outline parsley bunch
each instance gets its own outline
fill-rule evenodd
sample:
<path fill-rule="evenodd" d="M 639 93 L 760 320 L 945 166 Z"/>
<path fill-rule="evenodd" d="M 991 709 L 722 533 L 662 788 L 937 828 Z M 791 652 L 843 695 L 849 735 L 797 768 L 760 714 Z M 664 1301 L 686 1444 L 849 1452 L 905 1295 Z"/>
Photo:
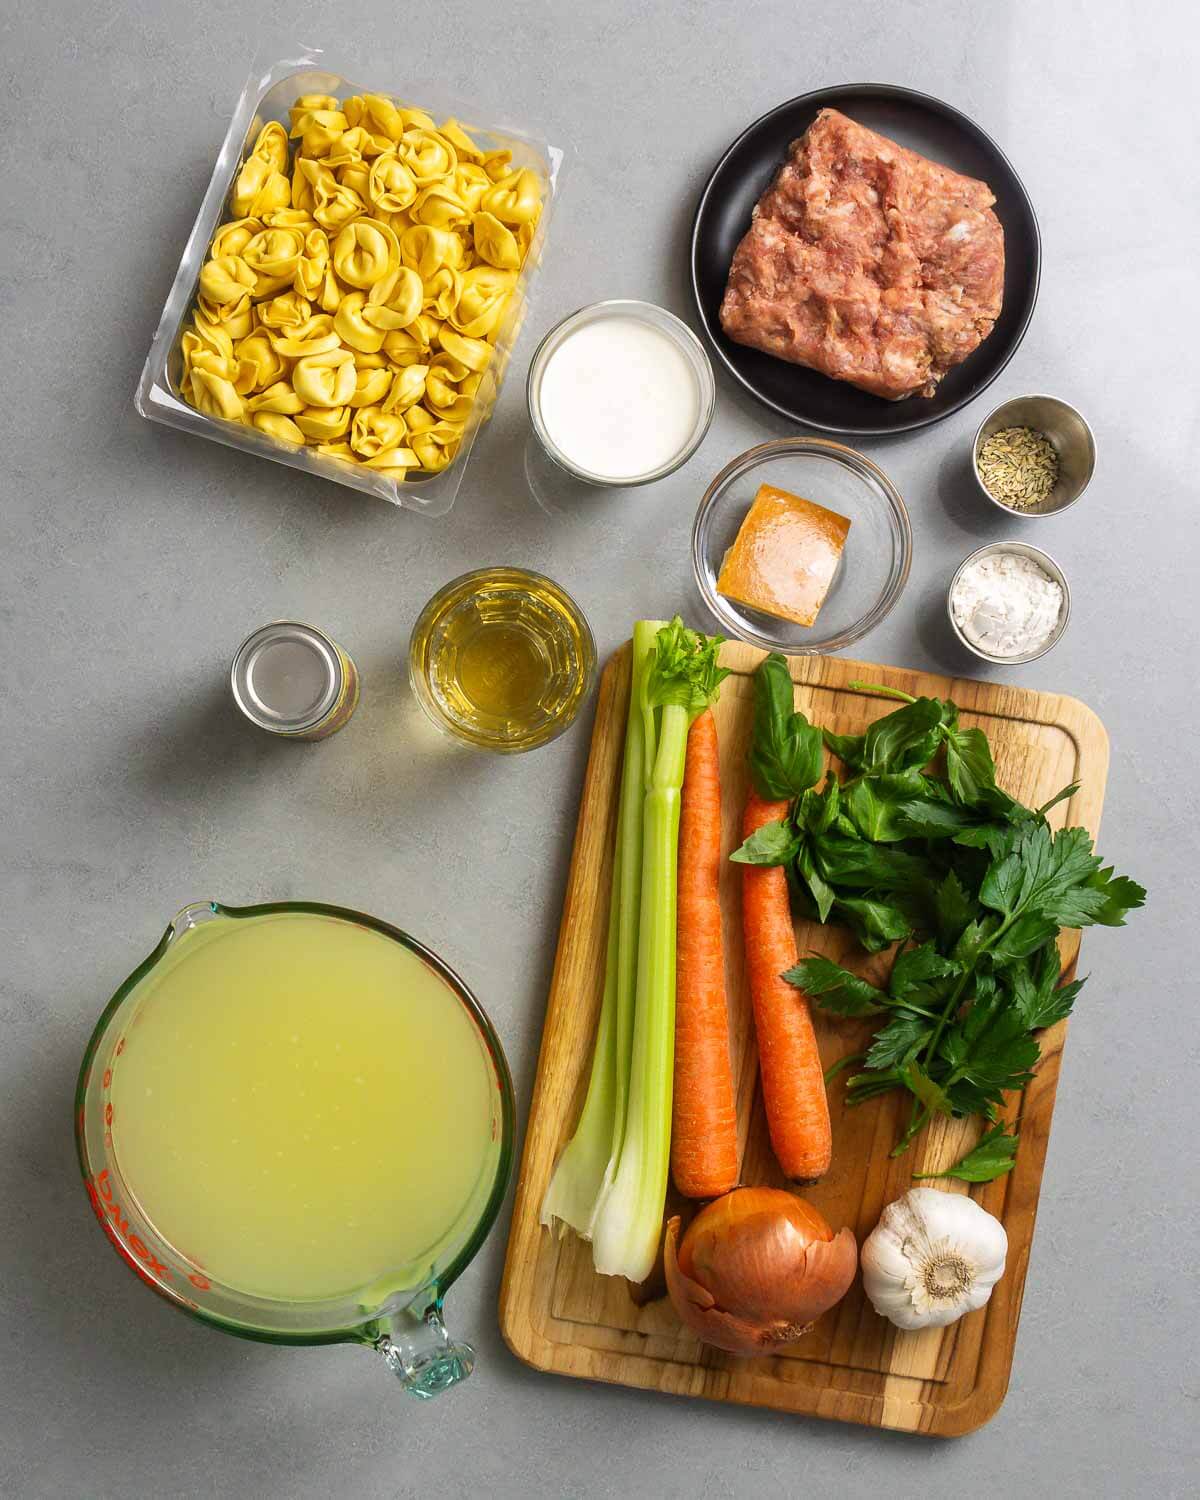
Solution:
<path fill-rule="evenodd" d="M 758 668 L 751 770 L 761 796 L 790 802 L 789 817 L 760 829 L 731 856 L 741 863 L 786 866 L 800 911 L 814 921 L 844 923 L 869 953 L 899 944 L 885 989 L 820 956 L 802 960 L 783 977 L 827 1010 L 847 1016 L 879 1016 L 883 1022 L 866 1052 L 837 1065 L 864 1064 L 847 1083 L 848 1100 L 855 1105 L 899 1087 L 914 1096 L 910 1122 L 892 1155 L 901 1154 L 934 1113 L 995 1119 L 1005 1093 L 1027 1085 L 1041 1053 L 1036 1033 L 1069 1015 L 1083 981 L 1062 984 L 1056 939 L 1063 928 L 1124 925 L 1126 913 L 1144 904 L 1145 889 L 1101 863 L 1084 828 L 1051 831 L 1045 814 L 1078 789 L 1070 785 L 1037 810 L 1025 807 L 997 786 L 992 752 L 981 729 L 960 727 L 954 703 L 856 683 L 852 687 L 901 700 L 902 705 L 855 737 L 823 732 L 794 710 L 793 687 L 785 658 L 773 653 Z M 949 1173 L 969 1181 L 989 1181 L 1012 1168 L 1017 1140 L 998 1125 Z M 824 746 L 843 764 L 845 776 L 830 771 L 819 791 Z"/>

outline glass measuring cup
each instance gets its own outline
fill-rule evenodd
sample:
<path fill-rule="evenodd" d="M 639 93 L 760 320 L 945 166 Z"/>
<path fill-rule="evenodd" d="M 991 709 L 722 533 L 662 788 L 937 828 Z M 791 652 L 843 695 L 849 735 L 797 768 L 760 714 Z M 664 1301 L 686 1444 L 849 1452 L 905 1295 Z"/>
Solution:
<path fill-rule="evenodd" d="M 86 1190 L 106 1236 L 123 1260 L 149 1287 L 190 1315 L 228 1333 L 277 1344 L 361 1343 L 379 1353 L 410 1395 L 427 1399 L 468 1376 L 475 1361 L 471 1345 L 452 1340 L 442 1321 L 443 1295 L 475 1254 L 495 1219 L 511 1170 L 514 1123 L 512 1083 L 498 1036 L 470 990 L 435 954 L 400 930 L 363 914 L 327 905 L 293 902 L 234 909 L 211 902 L 186 906 L 167 927 L 158 945 L 116 992 L 94 1029 L 83 1059 L 75 1100 L 76 1142 Z M 113 1137 L 113 1072 L 156 970 L 166 963 L 181 965 L 216 933 L 213 925 L 278 914 L 306 914 L 353 925 L 399 944 L 424 965 L 429 975 L 448 989 L 470 1024 L 486 1072 L 490 1128 L 481 1170 L 464 1206 L 417 1258 L 365 1287 L 331 1297 L 285 1299 L 251 1293 L 225 1283 L 165 1239 L 125 1178 Z M 212 1194 L 214 1215 L 220 1211 L 219 1181 L 203 1184 Z M 437 1120 L 413 1120 L 419 1130 L 436 1129 Z"/>

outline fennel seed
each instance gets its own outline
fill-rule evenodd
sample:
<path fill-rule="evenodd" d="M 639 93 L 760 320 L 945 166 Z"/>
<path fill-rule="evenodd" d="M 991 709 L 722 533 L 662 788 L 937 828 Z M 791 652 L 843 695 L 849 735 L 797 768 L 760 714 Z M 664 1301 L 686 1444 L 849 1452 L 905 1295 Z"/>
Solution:
<path fill-rule="evenodd" d="M 1016 509 L 1029 509 L 1048 498 L 1055 488 L 1059 471 L 1058 455 L 1050 439 L 1042 432 L 1032 428 L 1015 426 L 994 431 L 981 445 L 976 462 L 980 478 L 988 492 L 1001 503 Z"/>

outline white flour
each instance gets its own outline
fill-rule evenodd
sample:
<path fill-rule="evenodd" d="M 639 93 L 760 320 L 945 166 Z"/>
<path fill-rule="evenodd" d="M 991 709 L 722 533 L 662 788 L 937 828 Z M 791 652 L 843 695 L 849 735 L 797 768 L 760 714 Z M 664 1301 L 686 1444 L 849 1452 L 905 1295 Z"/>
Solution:
<path fill-rule="evenodd" d="M 965 569 L 958 581 L 951 600 L 952 616 L 965 637 L 973 644 L 995 656 L 1022 656 L 1044 645 L 1057 626 L 1063 603 L 1063 589 L 1036 562 L 1020 553 L 989 554 Z"/>

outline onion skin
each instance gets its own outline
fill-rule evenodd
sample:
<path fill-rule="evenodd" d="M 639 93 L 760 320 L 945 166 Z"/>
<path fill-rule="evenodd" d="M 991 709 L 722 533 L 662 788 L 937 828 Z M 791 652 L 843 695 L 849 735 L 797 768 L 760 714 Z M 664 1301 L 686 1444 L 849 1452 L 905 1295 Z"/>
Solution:
<path fill-rule="evenodd" d="M 848 1227 L 835 1234 L 820 1213 L 807 1201 L 779 1189 L 742 1187 L 712 1202 L 698 1214 L 679 1243 L 679 1217 L 668 1221 L 664 1244 L 664 1265 L 669 1296 L 681 1320 L 704 1342 L 732 1354 L 752 1357 L 768 1354 L 808 1332 L 817 1318 L 841 1299 L 854 1279 L 858 1258 L 855 1237 Z"/>

